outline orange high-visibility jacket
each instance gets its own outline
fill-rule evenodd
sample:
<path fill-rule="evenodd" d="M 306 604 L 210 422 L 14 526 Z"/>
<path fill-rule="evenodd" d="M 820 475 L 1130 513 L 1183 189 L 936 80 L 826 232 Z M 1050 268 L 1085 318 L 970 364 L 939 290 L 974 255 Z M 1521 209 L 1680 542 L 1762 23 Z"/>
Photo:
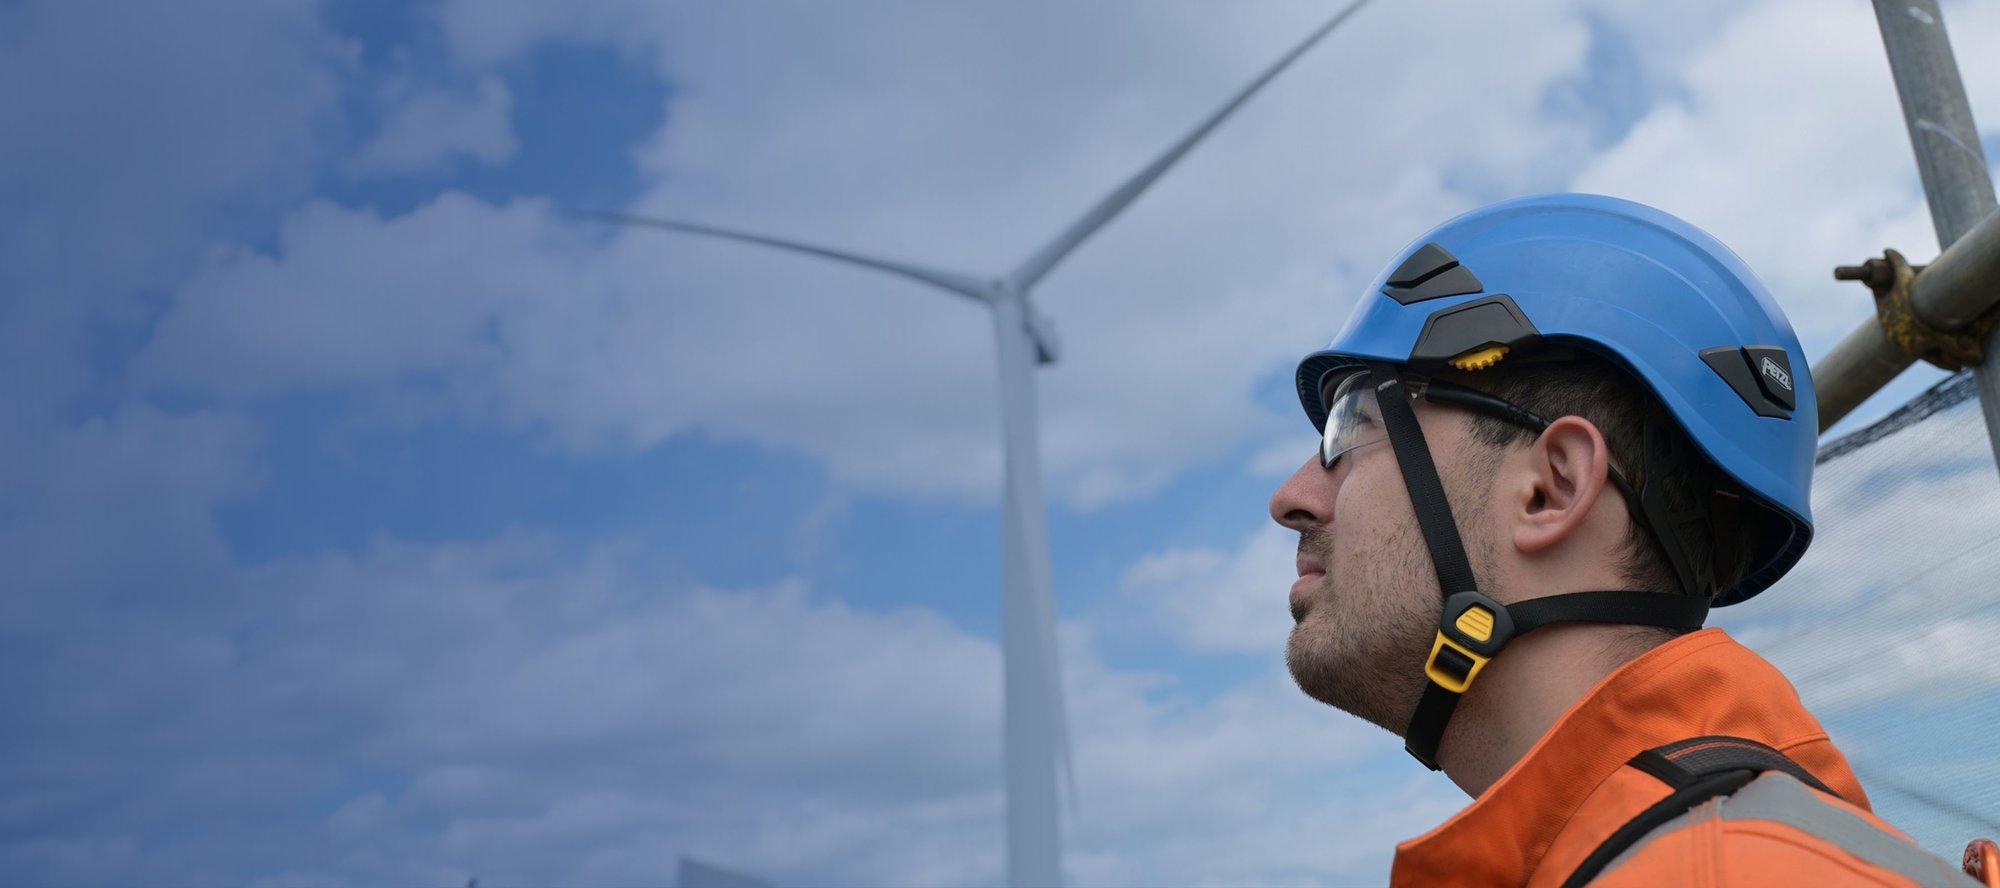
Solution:
<path fill-rule="evenodd" d="M 1663 781 L 1626 763 L 1641 751 L 1690 738 L 1724 735 L 1759 741 L 1782 752 L 1840 795 L 1830 797 L 1783 773 L 1766 773 L 1728 797 L 1709 801 L 1646 836 L 1602 871 L 1595 886 L 1979 885 L 1953 865 L 1923 850 L 1871 812 L 1867 798 L 1846 760 L 1777 669 L 1719 629 L 1711 628 L 1673 640 L 1620 667 L 1563 716 L 1520 762 L 1467 808 L 1430 833 L 1399 845 L 1392 869 L 1393 886 L 1560 886 L 1611 833 L 1672 792 Z"/>

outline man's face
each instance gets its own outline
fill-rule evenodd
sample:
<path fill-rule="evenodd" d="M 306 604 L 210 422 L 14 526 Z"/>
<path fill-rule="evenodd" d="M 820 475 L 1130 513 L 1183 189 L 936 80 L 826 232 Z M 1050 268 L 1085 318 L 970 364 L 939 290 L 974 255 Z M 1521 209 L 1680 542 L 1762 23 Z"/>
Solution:
<path fill-rule="evenodd" d="M 1391 445 L 1384 441 L 1348 450 L 1329 471 L 1315 455 L 1278 489 L 1269 506 L 1274 520 L 1301 533 L 1298 558 L 1299 579 L 1292 589 L 1289 603 L 1296 622 L 1287 647 L 1287 665 L 1302 690 L 1317 699 L 1402 735 L 1422 689 L 1424 663 L 1435 635 L 1443 598 Z M 1474 446 L 1466 438 L 1467 414 L 1418 402 L 1415 407 L 1476 571 L 1491 560 L 1491 542 L 1478 515 L 1485 500 L 1469 484 L 1460 448 Z M 1381 416 L 1372 402 L 1362 406 L 1377 423 Z"/>

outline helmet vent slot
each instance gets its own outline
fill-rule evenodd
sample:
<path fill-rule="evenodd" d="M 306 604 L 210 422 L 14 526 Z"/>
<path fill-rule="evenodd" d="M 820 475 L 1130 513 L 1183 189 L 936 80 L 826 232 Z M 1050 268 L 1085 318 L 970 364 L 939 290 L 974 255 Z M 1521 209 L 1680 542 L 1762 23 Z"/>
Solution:
<path fill-rule="evenodd" d="M 1405 305 L 1424 300 L 1481 292 L 1484 287 L 1477 277 L 1448 251 L 1436 243 L 1429 243 L 1412 253 L 1388 278 L 1384 294 Z"/>

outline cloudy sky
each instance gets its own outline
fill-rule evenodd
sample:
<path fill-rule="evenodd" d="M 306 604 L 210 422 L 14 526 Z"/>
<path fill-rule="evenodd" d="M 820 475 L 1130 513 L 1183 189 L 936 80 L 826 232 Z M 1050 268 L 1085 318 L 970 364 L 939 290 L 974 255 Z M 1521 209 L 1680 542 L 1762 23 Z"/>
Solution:
<path fill-rule="evenodd" d="M 0 14 L 0 560 L 10 576 L 0 604 L 0 870 L 33 884 L 670 884 L 683 854 L 787 884 L 993 885 L 1002 879 L 998 651 L 998 421 L 991 327 L 979 308 L 902 280 L 757 249 L 567 219 L 570 206 L 690 218 L 987 276 L 1007 271 L 1340 6 L 1336 3 L 412 3 L 116 3 L 14 0 Z M 1066 869 L 1077 884 L 1353 884 L 1384 880 L 1392 844 L 1439 823 L 1466 800 L 1385 734 L 1300 696 L 1282 669 L 1293 539 L 1263 516 L 1268 492 L 1314 445 L 1289 387 L 1296 358 L 1328 340 L 1369 278 L 1431 223 L 1506 196 L 1570 188 L 1649 201 L 1717 233 L 1767 278 L 1815 359 L 1870 313 L 1866 291 L 1828 273 L 1892 245 L 1925 259 L 1936 250 L 1870 6 L 1858 0 L 1701 0 L 1692 4 L 1377 0 L 1279 80 L 1039 287 L 1066 350 L 1039 378 L 1055 574 L 1077 769 Z M 1814 560 L 1736 625 L 1772 647 L 1893 587 L 1873 529 L 1826 522 Z M 1848 511 L 1953 498 L 2000 507 L 1977 440 L 1892 483 L 1862 472 L 1818 494 Z M 2000 123 L 2000 54 L 2000 8 L 1945 6 L 1979 121 Z M 1885 658 L 1921 675 L 1924 651 L 1970 649 L 1989 613 L 1883 642 Z M 1893 682 L 1848 694 L 1854 674 L 1798 654 L 1855 711 L 1922 697 Z M 1876 417 L 1942 375 L 1919 368 L 1861 413 Z M 1896 539 L 1973 548 L 1986 540 L 1975 524 Z M 1943 703 L 2000 680 L 1980 672 Z M 1905 776 L 1943 782 L 1961 761 Z"/>

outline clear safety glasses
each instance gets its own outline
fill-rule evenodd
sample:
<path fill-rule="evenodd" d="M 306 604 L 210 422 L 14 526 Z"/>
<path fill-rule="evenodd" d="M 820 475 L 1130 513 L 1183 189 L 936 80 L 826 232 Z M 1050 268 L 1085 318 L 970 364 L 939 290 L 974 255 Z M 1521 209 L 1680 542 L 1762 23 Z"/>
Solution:
<path fill-rule="evenodd" d="M 1328 377 L 1322 388 L 1327 420 L 1322 430 L 1320 458 L 1323 467 L 1331 469 L 1342 454 L 1389 439 L 1383 423 L 1371 374 L 1366 371 L 1356 371 L 1339 377 Z M 1446 381 L 1412 375 L 1401 379 L 1408 397 L 1454 406 L 1491 416 L 1539 433 L 1548 427 L 1549 422 L 1529 411 L 1493 395 Z M 1613 483 L 1623 489 L 1625 479 L 1614 467 L 1611 471 Z"/>
<path fill-rule="evenodd" d="M 1371 377 L 1366 371 L 1358 371 L 1337 379 L 1328 379 L 1322 390 L 1322 400 L 1326 410 L 1326 421 L 1322 430 L 1320 461 L 1324 469 L 1331 469 L 1342 455 L 1361 447 L 1384 442 L 1388 437 L 1381 416 L 1373 387 L 1369 383 Z"/>
<path fill-rule="evenodd" d="M 1327 420 L 1321 432 L 1320 459 L 1323 468 L 1331 470 L 1343 454 L 1388 440 L 1370 373 L 1362 369 L 1342 376 L 1326 378 L 1321 387 Z M 1550 423 L 1536 414 L 1496 396 L 1447 381 L 1407 375 L 1403 380 L 1407 396 L 1435 403 L 1448 404 L 1491 416 L 1540 434 Z M 1650 530 L 1651 524 L 1640 507 L 1640 497 L 1623 473 L 1614 465 L 1607 468 L 1608 481 L 1622 494 L 1635 523 Z"/>

